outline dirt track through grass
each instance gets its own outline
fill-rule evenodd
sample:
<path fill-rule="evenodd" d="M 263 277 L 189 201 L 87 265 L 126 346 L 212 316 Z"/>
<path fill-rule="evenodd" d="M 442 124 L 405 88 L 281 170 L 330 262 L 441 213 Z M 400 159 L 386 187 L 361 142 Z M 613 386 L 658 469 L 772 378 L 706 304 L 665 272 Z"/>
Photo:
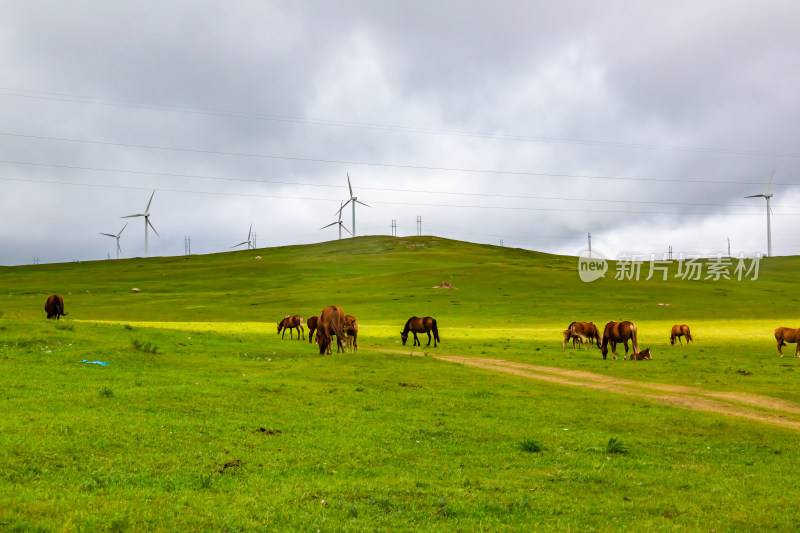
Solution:
<path fill-rule="evenodd" d="M 625 395 L 677 407 L 751 420 L 800 431 L 800 405 L 767 396 L 745 393 L 711 391 L 698 388 L 627 380 L 589 372 L 526 364 L 499 359 L 453 355 L 433 355 L 429 352 L 383 349 L 378 351 L 386 353 L 428 356 L 439 360 L 492 371 L 500 372 L 561 385 L 590 389 Z M 649 364 L 643 361 L 629 364 Z"/>

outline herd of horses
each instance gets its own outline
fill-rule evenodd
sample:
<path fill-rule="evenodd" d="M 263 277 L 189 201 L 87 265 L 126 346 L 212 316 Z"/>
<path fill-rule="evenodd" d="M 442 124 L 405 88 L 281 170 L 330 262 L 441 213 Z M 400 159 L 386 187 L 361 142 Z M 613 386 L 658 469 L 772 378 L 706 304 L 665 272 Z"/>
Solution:
<path fill-rule="evenodd" d="M 573 349 L 579 343 L 582 348 L 585 341 L 591 345 L 595 344 L 601 351 L 603 359 L 607 358 L 609 344 L 614 358 L 617 359 L 616 344 L 623 343 L 625 350 L 624 360 L 628 358 L 628 341 L 632 343 L 633 352 L 630 360 L 640 360 L 653 359 L 649 348 L 639 351 L 636 325 L 629 321 L 616 322 L 612 321 L 606 324 L 602 335 L 593 322 L 572 322 L 563 333 L 564 338 L 562 346 L 566 348 L 568 342 L 572 339 Z M 686 338 L 687 344 L 693 340 L 689 326 L 685 324 L 672 326 L 670 337 L 670 343 L 674 345 L 676 338 L 682 346 L 682 337 Z"/>
<path fill-rule="evenodd" d="M 357 320 L 354 316 L 345 314 L 339 306 L 326 306 L 319 315 L 310 317 L 305 321 L 308 328 L 308 343 L 312 343 L 312 339 L 316 340 L 321 354 L 332 355 L 332 337 L 336 335 L 337 343 L 337 353 L 350 351 L 357 352 L 358 348 L 358 325 Z M 436 319 L 429 317 L 420 318 L 415 316 L 408 319 L 401 334 L 401 342 L 405 345 L 410 332 L 414 337 L 414 345 L 422 345 L 417 336 L 418 333 L 428 333 L 428 347 L 433 338 L 435 348 L 440 341 Z M 299 315 L 288 315 L 277 323 L 277 331 L 284 339 L 286 330 L 290 331 L 290 339 L 293 339 L 293 330 L 297 328 L 298 340 L 305 340 L 303 324 L 303 317 Z"/>
<path fill-rule="evenodd" d="M 630 356 L 631 360 L 653 359 L 649 348 L 639 351 L 636 325 L 629 321 L 616 322 L 612 321 L 606 324 L 601 335 L 595 324 L 591 322 L 572 322 L 563 333 L 563 348 L 572 339 L 574 349 L 578 343 L 582 348 L 584 343 L 595 344 L 601 351 L 603 359 L 607 358 L 609 344 L 614 359 L 617 359 L 616 345 L 622 343 L 625 349 L 624 359 L 628 359 L 629 341 L 632 345 L 633 352 Z M 308 329 L 308 342 L 312 343 L 312 337 L 317 343 L 321 354 L 332 355 L 332 337 L 337 336 L 337 352 L 358 351 L 358 323 L 353 315 L 345 315 L 340 306 L 331 305 L 324 308 L 320 315 L 310 317 L 306 322 Z M 408 319 L 400 334 L 403 346 L 412 332 L 414 339 L 413 346 L 421 345 L 417 333 L 424 333 L 428 335 L 428 347 L 433 340 L 435 348 L 440 341 L 437 322 L 433 317 L 420 318 L 415 316 Z M 778 327 L 774 333 L 779 354 L 783 358 L 782 347 L 790 343 L 796 343 L 795 356 L 800 358 L 800 328 Z M 288 315 L 277 323 L 277 331 L 284 339 L 286 330 L 290 331 L 290 339 L 293 339 L 293 330 L 297 330 L 298 340 L 305 340 L 303 317 L 299 315 Z M 60 295 L 55 294 L 48 297 L 44 306 L 48 319 L 66 316 L 63 299 Z M 682 346 L 682 338 L 686 339 L 687 344 L 693 341 L 689 326 L 685 324 L 672 326 L 669 342 L 674 346 L 676 339 Z"/>

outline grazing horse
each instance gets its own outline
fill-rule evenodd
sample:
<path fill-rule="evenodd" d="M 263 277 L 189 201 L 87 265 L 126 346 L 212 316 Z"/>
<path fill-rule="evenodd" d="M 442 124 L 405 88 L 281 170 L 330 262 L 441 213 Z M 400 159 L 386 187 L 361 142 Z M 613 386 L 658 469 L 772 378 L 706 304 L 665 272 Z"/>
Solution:
<path fill-rule="evenodd" d="M 55 317 L 58 321 L 60 318 L 60 316 L 66 316 L 67 314 L 64 310 L 64 305 L 62 296 L 57 295 L 52 295 L 47 298 L 44 308 L 47 314 L 48 319 Z"/>
<path fill-rule="evenodd" d="M 358 349 L 357 339 L 358 335 L 358 325 L 355 317 L 351 315 L 345 315 L 344 327 L 344 331 L 347 335 L 346 341 L 347 347 L 356 353 Z"/>
<path fill-rule="evenodd" d="M 630 360 L 651 360 L 652 358 L 649 347 L 639 353 L 635 353 L 631 355 Z"/>
<path fill-rule="evenodd" d="M 317 328 L 318 316 L 312 316 L 307 319 L 306 324 L 309 332 L 308 335 L 308 342 L 312 344 L 312 340 L 314 337 L 314 333 Z"/>
<path fill-rule="evenodd" d="M 565 348 L 568 341 L 572 339 L 574 349 L 577 341 L 583 346 L 583 342 L 588 340 L 590 344 L 596 343 L 597 346 L 600 347 L 601 339 L 598 329 L 592 322 L 572 322 L 564 333 L 564 338 L 563 347 Z"/>
<path fill-rule="evenodd" d="M 796 329 L 784 327 L 780 327 L 775 330 L 775 337 L 778 343 L 777 348 L 780 356 L 783 357 L 781 348 L 787 344 L 785 343 L 797 343 L 795 354 L 796 357 L 800 357 L 800 328 Z"/>
<path fill-rule="evenodd" d="M 408 319 L 402 332 L 401 333 L 402 344 L 405 345 L 408 338 L 409 331 L 413 332 L 414 340 L 414 346 L 421 345 L 416 333 L 427 333 L 429 340 L 427 346 L 430 346 L 431 340 L 431 331 L 433 332 L 434 346 L 435 348 L 437 346 L 437 342 L 441 342 L 438 334 L 437 321 L 431 317 L 420 318 L 415 316 Z"/>
<path fill-rule="evenodd" d="M 292 329 L 298 329 L 298 340 L 301 340 L 301 334 L 303 339 L 305 339 L 304 335 L 303 318 L 299 315 L 288 315 L 277 324 L 277 333 L 281 333 L 283 329 L 282 340 L 284 337 L 286 329 L 290 331 L 290 339 L 292 339 Z"/>
<path fill-rule="evenodd" d="M 344 314 L 341 308 L 337 306 L 326 306 L 323 310 L 319 317 L 317 325 L 317 339 L 321 355 L 324 354 L 331 355 L 331 350 L 332 336 L 336 334 L 337 340 L 337 349 L 342 346 L 342 340 L 347 338 L 344 329 Z"/>
<path fill-rule="evenodd" d="M 690 341 L 694 341 L 691 335 L 689 326 L 685 324 L 681 325 L 675 325 L 672 327 L 670 339 L 671 344 L 673 345 L 676 338 L 680 341 L 678 343 L 682 345 L 681 337 L 685 336 L 687 340 L 687 346 Z"/>
<path fill-rule="evenodd" d="M 628 351 L 628 340 L 632 341 L 634 355 L 639 353 L 637 335 L 637 328 L 633 323 L 628 321 L 618 322 L 611 321 L 606 324 L 604 329 L 602 343 L 600 347 L 604 359 L 606 359 L 608 351 L 608 345 L 610 342 L 614 360 L 617 359 L 616 348 L 617 343 L 623 343 L 625 348 L 625 359 L 627 359 Z"/>

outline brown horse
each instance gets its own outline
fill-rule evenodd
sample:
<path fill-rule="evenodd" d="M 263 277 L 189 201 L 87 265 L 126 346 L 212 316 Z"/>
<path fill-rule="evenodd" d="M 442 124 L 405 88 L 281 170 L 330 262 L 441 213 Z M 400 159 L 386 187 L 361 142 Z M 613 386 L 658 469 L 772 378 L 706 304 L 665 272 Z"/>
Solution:
<path fill-rule="evenodd" d="M 583 346 L 584 341 L 588 340 L 590 344 L 596 343 L 597 346 L 600 347 L 601 339 L 598 329 L 592 322 L 572 322 L 564 333 L 564 338 L 563 347 L 566 347 L 566 344 L 571 338 L 573 342 L 573 348 L 575 348 L 577 340 Z"/>
<path fill-rule="evenodd" d="M 323 310 L 319 317 L 317 325 L 317 339 L 320 351 L 320 354 L 326 354 L 331 355 L 331 350 L 332 336 L 336 334 L 337 340 L 337 349 L 342 346 L 342 340 L 347 338 L 344 329 L 344 313 L 340 307 L 336 306 L 326 306 Z"/>
<path fill-rule="evenodd" d="M 682 345 L 681 337 L 685 336 L 687 340 L 687 346 L 690 341 L 694 341 L 691 335 L 689 326 L 685 324 L 680 325 L 674 325 L 671 330 L 670 341 L 673 346 L 676 339 L 678 339 L 680 344 Z"/>
<path fill-rule="evenodd" d="M 630 321 L 616 322 L 611 321 L 605 325 L 602 342 L 600 348 L 604 359 L 606 359 L 608 351 L 608 345 L 610 342 L 614 360 L 617 359 L 616 348 L 617 343 L 623 343 L 625 348 L 625 359 L 627 359 L 628 351 L 628 340 L 632 341 L 633 353 L 639 354 L 637 335 L 637 327 Z"/>
<path fill-rule="evenodd" d="M 407 320 L 401 335 L 402 344 L 405 345 L 408 338 L 409 331 L 413 333 L 414 339 L 414 346 L 421 345 L 416 333 L 427 333 L 429 340 L 427 346 L 430 346 L 431 338 L 431 333 L 433 331 L 434 347 L 438 346 L 436 342 L 440 342 L 437 325 L 437 321 L 431 317 L 420 318 L 415 316 Z"/>
<path fill-rule="evenodd" d="M 290 339 L 292 339 L 292 329 L 298 329 L 298 340 L 301 340 L 301 334 L 304 338 L 303 318 L 299 315 L 288 315 L 277 324 L 277 333 L 281 333 L 283 330 L 282 338 L 283 340 L 286 330 L 290 330 Z"/>
<path fill-rule="evenodd" d="M 358 349 L 357 336 L 358 338 L 358 326 L 356 318 L 351 315 L 345 315 L 344 331 L 347 335 L 346 341 L 347 347 L 356 353 Z"/>
<path fill-rule="evenodd" d="M 785 343 L 797 343 L 795 354 L 796 357 L 800 357 L 800 328 L 796 329 L 784 327 L 780 327 L 775 330 L 775 337 L 778 343 L 777 346 L 778 351 L 781 357 L 783 357 L 781 348 L 787 344 Z"/>
<path fill-rule="evenodd" d="M 60 316 L 66 316 L 67 314 L 64 310 L 64 305 L 62 296 L 57 295 L 52 295 L 47 298 L 44 308 L 47 314 L 47 319 L 55 317 L 58 321 L 60 318 Z"/>
<path fill-rule="evenodd" d="M 307 319 L 306 324 L 309 332 L 308 335 L 308 342 L 312 344 L 312 340 L 314 337 L 314 333 L 317 328 L 318 316 L 312 316 Z"/>
<path fill-rule="evenodd" d="M 635 353 L 631 355 L 630 360 L 651 360 L 652 358 L 649 347 L 639 353 Z"/>

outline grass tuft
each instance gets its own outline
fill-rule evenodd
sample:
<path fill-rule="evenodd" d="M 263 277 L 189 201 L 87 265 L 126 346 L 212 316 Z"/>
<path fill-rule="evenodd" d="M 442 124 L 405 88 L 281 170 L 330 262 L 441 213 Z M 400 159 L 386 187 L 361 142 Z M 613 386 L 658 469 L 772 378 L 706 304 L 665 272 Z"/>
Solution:
<path fill-rule="evenodd" d="M 518 442 L 518 447 L 523 451 L 530 453 L 538 453 L 542 452 L 544 448 L 541 444 L 534 440 L 530 439 L 525 439 L 519 443 Z"/>
<path fill-rule="evenodd" d="M 154 354 L 158 353 L 158 347 L 154 345 L 149 341 L 146 341 L 142 339 L 134 338 L 131 341 L 131 345 L 133 349 L 146 353 Z"/>
<path fill-rule="evenodd" d="M 624 454 L 628 453 L 628 449 L 626 445 L 622 441 L 615 437 L 609 439 L 606 449 L 606 454 Z"/>
<path fill-rule="evenodd" d="M 107 387 L 102 387 L 99 392 L 99 393 L 101 397 L 110 398 L 114 397 L 114 394 L 113 390 Z"/>

